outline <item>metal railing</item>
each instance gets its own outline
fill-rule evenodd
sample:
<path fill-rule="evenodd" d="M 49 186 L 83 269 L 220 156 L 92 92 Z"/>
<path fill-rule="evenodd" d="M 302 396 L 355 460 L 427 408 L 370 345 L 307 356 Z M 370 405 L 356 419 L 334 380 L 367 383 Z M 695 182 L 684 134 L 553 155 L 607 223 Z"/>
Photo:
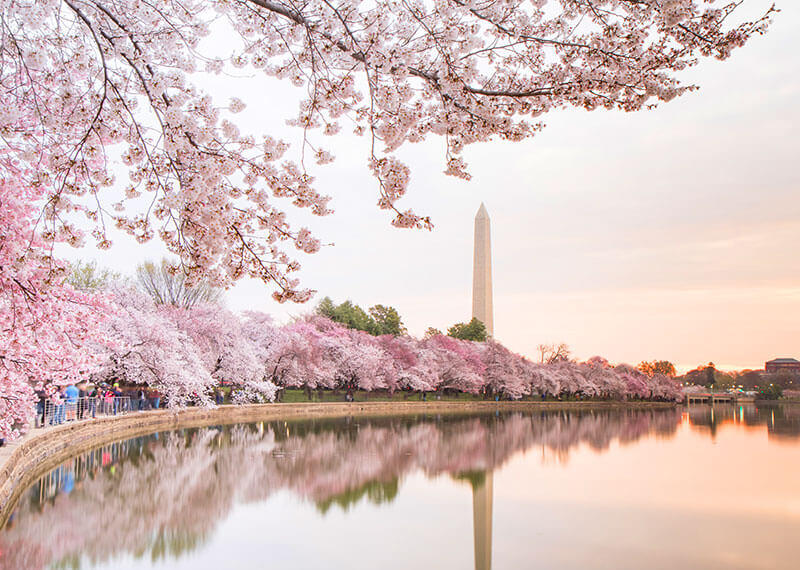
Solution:
<path fill-rule="evenodd" d="M 48 400 L 37 404 L 35 423 L 36 427 L 42 427 L 50 425 L 59 425 L 67 422 L 92 418 L 100 416 L 110 416 L 129 413 L 133 410 L 130 396 L 120 397 L 87 397 L 70 400 L 64 400 L 59 403 L 53 402 Z"/>

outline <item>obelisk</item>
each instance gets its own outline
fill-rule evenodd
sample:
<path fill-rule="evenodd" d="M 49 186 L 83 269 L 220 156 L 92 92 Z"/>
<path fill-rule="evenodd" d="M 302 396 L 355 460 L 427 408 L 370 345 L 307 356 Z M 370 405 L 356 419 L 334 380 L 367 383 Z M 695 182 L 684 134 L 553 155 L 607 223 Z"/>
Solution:
<path fill-rule="evenodd" d="M 492 278 L 491 273 L 491 253 L 490 222 L 488 212 L 482 202 L 475 218 L 474 231 L 474 257 L 473 280 L 473 303 L 472 316 L 478 319 L 485 325 L 488 336 L 493 336 Z"/>

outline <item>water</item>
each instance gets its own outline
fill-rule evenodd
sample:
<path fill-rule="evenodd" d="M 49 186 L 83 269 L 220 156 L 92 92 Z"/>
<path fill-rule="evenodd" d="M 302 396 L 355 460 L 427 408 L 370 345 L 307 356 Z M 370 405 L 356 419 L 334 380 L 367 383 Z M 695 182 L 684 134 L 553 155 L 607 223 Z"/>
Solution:
<path fill-rule="evenodd" d="M 40 479 L 22 497 L 10 523 L 0 533 L 0 568 L 19 570 L 43 568 L 192 568 L 500 569 L 797 568 L 793 541 L 800 529 L 800 406 L 750 406 L 655 410 L 592 410 L 490 415 L 273 422 L 162 433 L 110 445 L 72 459 Z"/>

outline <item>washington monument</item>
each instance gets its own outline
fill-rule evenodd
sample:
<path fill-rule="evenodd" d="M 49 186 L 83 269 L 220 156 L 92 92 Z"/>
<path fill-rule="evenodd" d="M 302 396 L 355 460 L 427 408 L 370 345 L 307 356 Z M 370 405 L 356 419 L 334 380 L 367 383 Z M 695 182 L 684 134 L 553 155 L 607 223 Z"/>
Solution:
<path fill-rule="evenodd" d="M 493 316 L 492 293 L 490 225 L 489 214 L 482 202 L 475 218 L 474 231 L 474 256 L 473 283 L 472 316 L 482 322 L 486 328 L 487 336 L 493 336 Z"/>

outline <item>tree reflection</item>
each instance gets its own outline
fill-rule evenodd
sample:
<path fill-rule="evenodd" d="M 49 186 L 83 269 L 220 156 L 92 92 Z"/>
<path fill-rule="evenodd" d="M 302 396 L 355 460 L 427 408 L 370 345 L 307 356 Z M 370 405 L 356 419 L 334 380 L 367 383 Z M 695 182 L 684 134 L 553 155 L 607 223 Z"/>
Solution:
<path fill-rule="evenodd" d="M 614 442 L 628 443 L 650 434 L 672 437 L 680 421 L 679 409 L 662 410 L 591 410 L 469 416 L 429 416 L 370 419 L 346 418 L 300 422 L 282 421 L 161 433 L 104 446 L 71 459 L 38 480 L 23 497 L 5 529 L 0 534 L 0 569 L 35 569 L 57 564 L 79 569 L 84 562 L 99 563 L 123 553 L 154 560 L 176 558 L 199 548 L 236 504 L 261 501 L 280 490 L 288 490 L 317 507 L 323 514 L 334 508 L 348 509 L 359 502 L 385 503 L 395 500 L 404 476 L 419 471 L 430 477 L 447 475 L 468 481 L 475 491 L 486 488 L 487 477 L 517 453 L 536 446 L 549 449 L 558 461 L 566 461 L 574 447 L 583 444 L 602 452 Z"/>
<path fill-rule="evenodd" d="M 800 405 L 771 403 L 758 403 L 756 404 L 726 405 L 691 405 L 688 409 L 688 417 L 691 425 L 702 430 L 708 430 L 712 438 L 715 438 L 719 428 L 728 424 L 733 425 L 740 424 L 753 427 L 758 426 L 766 426 L 769 437 L 774 438 L 796 439 L 800 438 Z"/>

